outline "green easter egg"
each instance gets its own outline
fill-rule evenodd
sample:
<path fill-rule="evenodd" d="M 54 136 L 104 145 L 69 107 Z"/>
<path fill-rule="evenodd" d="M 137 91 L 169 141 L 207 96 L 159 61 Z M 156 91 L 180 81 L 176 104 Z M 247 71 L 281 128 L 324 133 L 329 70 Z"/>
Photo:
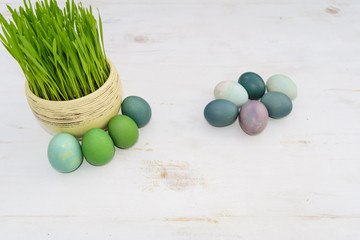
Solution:
<path fill-rule="evenodd" d="M 143 127 L 150 121 L 151 115 L 152 114 L 150 106 L 143 98 L 136 96 L 127 96 L 122 103 L 121 108 L 122 114 L 128 116 L 134 120 L 139 128 Z"/>
<path fill-rule="evenodd" d="M 238 83 L 242 85 L 246 90 L 249 96 L 249 99 L 254 100 L 260 99 L 264 94 L 266 89 L 265 83 L 261 77 L 257 74 L 253 72 L 246 72 L 239 77 Z"/>
<path fill-rule="evenodd" d="M 134 145 L 137 141 L 138 137 L 139 134 L 137 125 L 134 120 L 133 120 L 129 117 L 125 115 L 117 115 L 111 119 L 108 125 L 108 131 L 116 146 L 120 148 L 129 148 Z"/>
<path fill-rule="evenodd" d="M 111 138 L 104 130 L 97 128 L 93 128 L 86 132 L 82 140 L 82 151 L 85 158 L 90 164 L 98 166 L 104 165 L 110 161 L 113 157 L 115 151 L 114 144 Z"/>

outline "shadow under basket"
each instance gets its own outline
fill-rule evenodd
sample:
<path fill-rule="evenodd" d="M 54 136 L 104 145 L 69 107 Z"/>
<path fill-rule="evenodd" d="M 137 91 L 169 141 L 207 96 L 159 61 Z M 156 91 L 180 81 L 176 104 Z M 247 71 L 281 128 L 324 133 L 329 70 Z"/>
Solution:
<path fill-rule="evenodd" d="M 110 73 L 108 78 L 102 86 L 94 92 L 78 99 L 63 101 L 51 101 L 40 98 L 33 94 L 29 87 L 28 82 L 25 83 L 25 92 L 28 103 L 33 113 L 39 121 L 50 133 L 55 134 L 62 132 L 68 133 L 79 139 L 91 128 L 98 128 L 105 129 L 110 119 L 118 114 L 122 101 L 122 88 L 120 79 L 116 69 L 112 62 L 108 60 L 110 67 Z"/>

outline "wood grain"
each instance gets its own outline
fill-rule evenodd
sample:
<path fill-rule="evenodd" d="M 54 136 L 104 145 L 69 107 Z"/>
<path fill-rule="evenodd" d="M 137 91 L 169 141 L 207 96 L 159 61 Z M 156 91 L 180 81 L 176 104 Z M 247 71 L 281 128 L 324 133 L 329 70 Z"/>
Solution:
<path fill-rule="evenodd" d="M 85 161 L 78 170 L 70 174 L 60 174 L 53 170 L 47 160 L 46 150 L 51 137 L 37 122 L 27 104 L 24 89 L 24 78 L 18 65 L 4 49 L 0 46 L 0 69 L 2 86 L 0 90 L 1 127 L 0 142 L 0 239 L 193 239 L 197 240 L 236 239 L 258 240 L 262 239 L 327 240 L 349 239 L 356 240 L 360 238 L 360 161 L 359 147 L 360 139 L 360 57 L 360 2 L 355 0 L 337 1 L 243 0 L 239 1 L 171 0 L 119 0 L 83 0 L 84 5 L 90 4 L 100 12 L 103 22 L 106 53 L 118 70 L 122 83 L 124 97 L 134 95 L 143 97 L 151 105 L 153 113 L 150 123 L 140 130 L 139 140 L 133 148 L 125 150 L 117 149 L 113 160 L 105 166 L 95 168 Z M 246 71 L 255 71 L 266 80 L 272 75 L 280 73 L 290 76 L 298 87 L 298 96 L 293 103 L 293 113 L 281 120 L 270 119 L 266 129 L 259 136 L 249 136 L 244 133 L 237 122 L 226 128 L 214 128 L 207 123 L 203 116 L 203 109 L 213 98 L 213 88 L 222 80 L 235 80 Z M 22 1 L 4 1 L 0 2 L 0 12 L 9 17 L 5 4 L 20 6 Z"/>

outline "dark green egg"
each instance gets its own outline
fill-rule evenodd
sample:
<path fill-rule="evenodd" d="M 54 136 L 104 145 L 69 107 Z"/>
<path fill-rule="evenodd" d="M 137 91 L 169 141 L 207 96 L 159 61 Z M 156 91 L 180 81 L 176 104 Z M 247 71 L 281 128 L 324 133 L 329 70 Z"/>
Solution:
<path fill-rule="evenodd" d="M 268 92 L 261 98 L 261 102 L 265 105 L 268 111 L 269 115 L 269 117 L 277 119 L 282 118 L 288 115 L 292 110 L 292 102 L 290 98 L 286 95 L 284 93 L 278 92 Z"/>
<path fill-rule="evenodd" d="M 238 110 L 237 106 L 233 103 L 227 100 L 223 99 L 216 99 L 207 104 L 207 105 L 204 110 L 204 115 L 209 124 L 216 127 L 224 127 L 229 125 L 233 123 L 236 119 L 238 115 Z"/>
<path fill-rule="evenodd" d="M 134 120 L 138 127 L 139 128 L 143 127 L 150 121 L 152 113 L 150 106 L 143 98 L 136 96 L 127 96 L 122 103 L 121 108 L 122 114 L 127 116 Z"/>
<path fill-rule="evenodd" d="M 257 74 L 253 72 L 246 72 L 239 77 L 238 83 L 242 85 L 246 90 L 248 92 L 249 98 L 249 99 L 254 100 L 260 99 L 264 94 L 266 88 L 265 83 L 261 77 Z"/>

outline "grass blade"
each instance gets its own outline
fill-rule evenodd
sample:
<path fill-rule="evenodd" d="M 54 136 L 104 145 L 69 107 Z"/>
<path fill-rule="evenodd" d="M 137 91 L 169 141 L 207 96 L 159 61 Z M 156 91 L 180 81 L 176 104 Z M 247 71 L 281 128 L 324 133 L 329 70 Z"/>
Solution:
<path fill-rule="evenodd" d="M 99 26 L 93 16 L 91 6 L 85 9 L 80 2 L 77 6 L 74 0 L 67 0 L 63 11 L 59 7 L 56 0 L 41 0 L 32 5 L 30 0 L 23 0 L 24 7 L 19 7 L 18 11 L 7 6 L 13 20 L 7 21 L 0 13 L 0 23 L 2 30 L 0 34 L 0 40 L 4 47 L 19 64 L 29 84 L 30 89 L 39 97 L 52 100 L 68 100 L 81 97 L 94 91 L 105 82 L 109 74 L 109 66 L 106 59 L 103 36 L 102 21 L 98 10 Z"/>

